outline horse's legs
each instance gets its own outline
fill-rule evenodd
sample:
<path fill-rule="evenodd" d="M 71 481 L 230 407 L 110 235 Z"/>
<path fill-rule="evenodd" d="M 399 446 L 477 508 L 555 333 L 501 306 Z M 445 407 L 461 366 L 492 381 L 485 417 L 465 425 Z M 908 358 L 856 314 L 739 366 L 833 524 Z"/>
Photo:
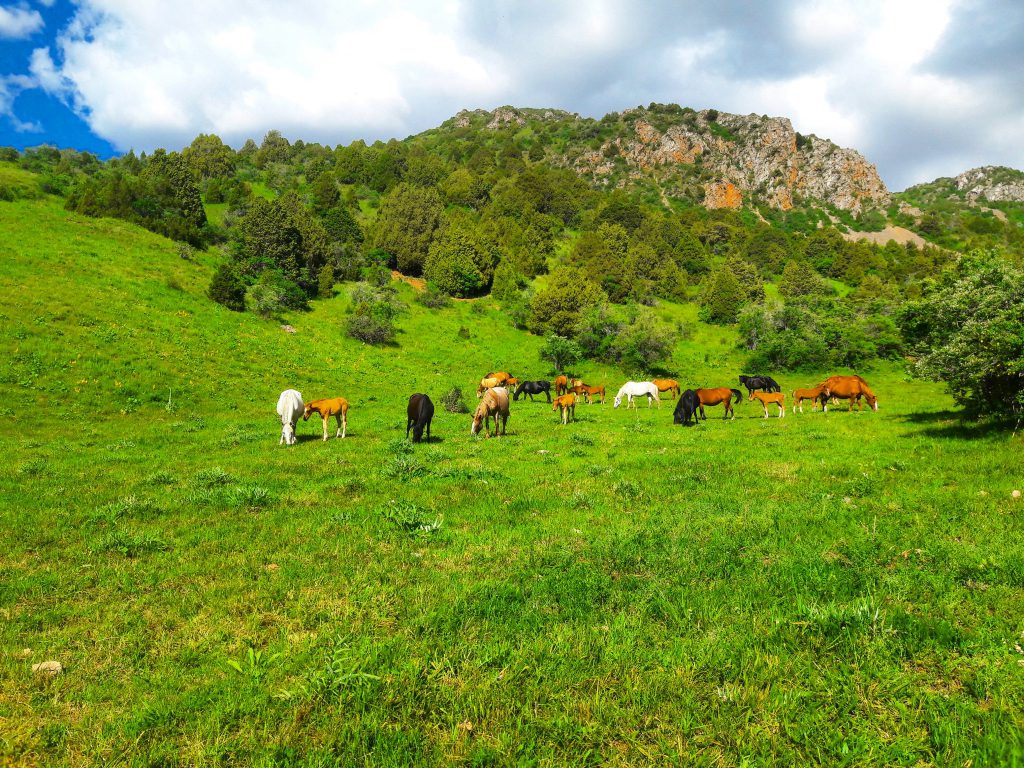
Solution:
<path fill-rule="evenodd" d="M 340 415 L 341 429 L 341 438 L 345 437 L 347 429 L 347 411 L 343 410 Z"/>
<path fill-rule="evenodd" d="M 321 414 L 322 419 L 323 435 L 323 441 L 327 442 L 328 436 L 328 421 L 329 417 L 325 415 Z"/>

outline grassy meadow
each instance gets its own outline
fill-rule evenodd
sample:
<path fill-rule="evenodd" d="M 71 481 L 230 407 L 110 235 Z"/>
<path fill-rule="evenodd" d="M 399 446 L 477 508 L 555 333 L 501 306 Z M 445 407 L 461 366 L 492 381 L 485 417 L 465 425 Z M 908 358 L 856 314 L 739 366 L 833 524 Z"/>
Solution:
<path fill-rule="evenodd" d="M 508 370 L 521 378 L 547 378 L 537 339 L 516 330 L 488 299 L 428 312 L 401 286 L 408 309 L 393 347 L 371 348 L 343 336 L 347 291 L 289 318 L 296 334 L 251 314 L 231 313 L 204 297 L 216 256 L 182 259 L 175 244 L 120 221 L 78 218 L 50 199 L 0 202 L 0 322 L 6 347 L 0 383 L 0 765 L 766 765 L 1011 765 L 1024 763 L 1024 507 L 1020 436 L 960 422 L 941 386 L 910 380 L 897 368 L 862 372 L 879 395 L 879 412 L 800 413 L 764 420 L 760 405 L 743 403 L 730 423 L 716 407 L 697 428 L 672 426 L 672 402 L 636 411 L 581 405 L 568 426 L 544 402 L 514 402 L 506 438 L 470 437 L 470 415 L 444 412 L 440 397 L 454 385 L 468 393 L 489 369 Z M 703 326 L 688 307 L 664 304 L 656 311 L 690 330 L 674 359 L 683 386 L 735 386 L 740 363 L 731 330 Z M 299 444 L 278 447 L 277 393 L 293 386 L 308 399 L 341 395 L 351 400 L 348 438 L 322 443 L 318 417 L 299 425 Z M 415 390 L 430 394 L 438 408 L 429 445 L 405 442 L 405 403 Z M 625 374 L 585 363 L 578 373 L 615 393 Z M 787 391 L 819 381 L 824 372 L 776 376 Z M 33 674 L 32 663 L 60 660 L 58 676 Z"/>

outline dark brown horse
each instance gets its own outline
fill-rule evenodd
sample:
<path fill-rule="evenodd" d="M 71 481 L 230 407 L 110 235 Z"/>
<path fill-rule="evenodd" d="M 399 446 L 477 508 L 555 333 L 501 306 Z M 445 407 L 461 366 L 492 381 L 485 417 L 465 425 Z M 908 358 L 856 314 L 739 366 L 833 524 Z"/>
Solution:
<path fill-rule="evenodd" d="M 738 389 L 722 388 L 712 388 L 710 389 L 698 389 L 695 391 L 698 398 L 701 418 L 706 420 L 706 416 L 704 406 L 714 406 L 723 403 L 725 412 L 723 418 L 729 418 L 730 414 L 735 418 L 733 402 L 742 402 L 742 394 Z"/>
<path fill-rule="evenodd" d="M 410 397 L 407 410 L 407 432 L 406 436 L 408 440 L 410 428 L 413 432 L 413 442 L 420 443 L 425 427 L 428 443 L 430 439 L 430 427 L 434 412 L 434 406 L 427 394 L 415 393 Z"/>

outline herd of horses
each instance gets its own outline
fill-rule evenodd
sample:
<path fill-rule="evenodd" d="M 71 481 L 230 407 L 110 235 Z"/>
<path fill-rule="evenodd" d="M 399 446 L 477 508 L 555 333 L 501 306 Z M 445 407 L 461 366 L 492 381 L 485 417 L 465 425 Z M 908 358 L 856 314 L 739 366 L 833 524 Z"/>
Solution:
<path fill-rule="evenodd" d="M 591 386 L 581 380 L 560 375 L 553 382 L 555 397 L 551 396 L 552 382 L 545 380 L 520 381 L 507 372 L 494 370 L 481 379 L 476 392 L 479 402 L 473 414 L 470 435 L 477 435 L 483 426 L 485 436 L 491 437 L 490 422 L 494 421 L 494 436 L 505 435 L 511 402 L 544 394 L 563 425 L 575 419 L 575 406 L 582 400 L 591 405 L 598 397 L 601 404 L 605 401 L 605 386 Z M 628 407 L 636 408 L 635 399 L 646 397 L 650 408 L 655 402 L 660 409 L 662 392 L 669 392 L 671 398 L 679 398 L 673 413 L 674 424 L 689 425 L 707 419 L 705 407 L 724 405 L 724 419 L 735 418 L 734 403 L 744 401 L 740 389 L 724 387 L 681 390 L 677 380 L 657 379 L 642 382 L 628 381 L 618 391 L 612 404 L 616 409 L 625 398 Z M 341 396 L 304 403 L 298 390 L 290 389 L 281 393 L 276 407 L 283 428 L 279 444 L 295 445 L 297 421 L 300 415 L 307 421 L 314 412 L 321 416 L 324 442 L 328 439 L 328 423 L 333 416 L 337 423 L 336 437 L 345 438 L 349 403 Z M 803 412 L 803 401 L 812 400 L 812 412 L 820 405 L 826 414 L 830 403 L 848 400 L 851 413 L 855 403 L 859 412 L 864 399 L 872 410 L 878 411 L 877 398 L 863 378 L 857 375 L 831 376 L 812 388 L 793 390 L 791 410 Z M 741 376 L 738 382 L 748 390 L 747 402 L 760 402 L 766 419 L 769 415 L 768 405 L 777 405 L 779 419 L 785 416 L 785 397 L 779 384 L 770 376 Z M 435 406 L 427 394 L 415 393 L 410 397 L 407 410 L 406 439 L 412 431 L 412 442 L 420 442 L 425 431 L 428 443 Z"/>

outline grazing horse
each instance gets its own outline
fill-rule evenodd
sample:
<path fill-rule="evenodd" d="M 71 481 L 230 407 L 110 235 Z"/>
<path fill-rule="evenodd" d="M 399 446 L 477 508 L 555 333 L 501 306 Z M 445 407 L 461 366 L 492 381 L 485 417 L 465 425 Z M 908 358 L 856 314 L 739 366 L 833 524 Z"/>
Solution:
<path fill-rule="evenodd" d="M 495 424 L 495 431 L 494 436 L 498 436 L 499 418 L 501 422 L 501 434 L 504 436 L 509 415 L 509 401 L 507 389 L 502 388 L 494 388 L 488 390 L 483 396 L 475 411 L 471 428 L 471 435 L 476 435 L 479 431 L 482 422 L 485 430 L 485 436 L 489 437 L 489 420 L 493 416 Z"/>
<path fill-rule="evenodd" d="M 852 412 L 855 400 L 859 413 L 861 409 L 861 396 L 865 399 L 872 410 L 877 411 L 878 407 L 877 398 L 870 389 L 866 381 L 858 375 L 850 376 L 834 376 L 829 378 L 819 386 L 823 389 L 823 393 L 826 398 L 850 399 L 849 411 Z M 823 411 L 827 413 L 827 402 L 823 406 Z"/>
<path fill-rule="evenodd" d="M 510 373 L 502 371 L 497 371 L 486 374 L 485 379 L 495 378 L 499 380 L 499 385 L 506 385 L 509 379 L 513 378 Z"/>
<path fill-rule="evenodd" d="M 556 396 L 561 395 L 566 393 L 568 389 L 568 378 L 564 375 L 558 375 L 554 381 Z"/>
<path fill-rule="evenodd" d="M 631 407 L 636 408 L 634 401 L 634 397 L 645 396 L 648 398 L 648 405 L 651 406 L 652 401 L 657 401 L 660 409 L 660 400 L 657 387 L 652 382 L 640 382 L 628 381 L 621 387 L 613 401 L 613 405 L 616 409 L 620 404 L 624 396 L 627 398 L 627 408 Z"/>
<path fill-rule="evenodd" d="M 778 417 L 782 419 L 785 415 L 784 394 L 780 392 L 754 392 L 749 396 L 749 401 L 758 400 L 762 405 L 764 409 L 764 418 L 768 418 L 768 414 L 767 403 L 773 403 L 779 407 Z"/>
<path fill-rule="evenodd" d="M 675 424 L 689 425 L 691 417 L 695 417 L 700 406 L 699 398 L 694 390 L 689 389 L 682 392 L 680 396 L 674 411 L 673 420 Z M 698 422 L 694 418 L 694 425 Z"/>
<path fill-rule="evenodd" d="M 739 383 L 748 389 L 748 396 L 755 391 L 760 390 L 771 393 L 776 392 L 781 392 L 781 387 L 774 379 L 768 376 L 751 376 L 739 375 Z"/>
<path fill-rule="evenodd" d="M 338 426 L 336 437 L 344 438 L 347 430 L 347 413 L 349 406 L 348 402 L 343 398 L 333 398 L 316 400 L 306 404 L 304 409 L 303 420 L 308 420 L 313 411 L 321 415 L 323 426 L 323 441 L 328 440 L 328 421 L 331 416 L 335 416 Z"/>
<path fill-rule="evenodd" d="M 562 424 L 566 424 L 570 416 L 575 420 L 574 410 L 578 397 L 573 391 L 569 393 L 558 397 L 553 402 L 553 407 L 551 411 L 560 410 L 561 420 Z"/>
<path fill-rule="evenodd" d="M 518 386 L 520 383 L 519 379 L 515 377 L 510 377 L 501 385 L 510 390 Z"/>
<path fill-rule="evenodd" d="M 725 412 L 723 418 L 728 418 L 731 412 L 733 420 L 735 417 L 735 412 L 732 404 L 734 400 L 737 402 L 742 402 L 742 394 L 740 390 L 727 388 L 722 388 L 700 389 L 695 390 L 699 403 L 699 409 L 701 417 L 706 421 L 706 416 L 704 406 L 712 406 L 720 404 L 724 404 Z"/>
<path fill-rule="evenodd" d="M 290 389 L 281 392 L 277 405 L 277 412 L 280 418 L 282 426 L 282 435 L 279 444 L 295 445 L 297 439 L 295 431 L 298 419 L 303 414 L 304 406 L 301 394 L 296 390 Z"/>
<path fill-rule="evenodd" d="M 593 397 L 599 395 L 601 404 L 604 404 L 605 400 L 605 386 L 595 386 L 583 385 L 583 391 L 586 397 L 587 403 L 589 404 L 593 402 Z"/>
<path fill-rule="evenodd" d="M 819 386 L 808 389 L 797 389 L 792 392 L 793 404 L 790 409 L 794 412 L 799 408 L 799 412 L 803 413 L 802 401 L 806 400 L 811 400 L 813 404 L 812 407 L 812 412 L 817 410 L 818 406 L 820 400 L 824 400 L 823 393 L 823 387 Z"/>
<path fill-rule="evenodd" d="M 491 377 L 482 379 L 476 391 L 477 398 L 479 398 L 489 389 L 500 386 L 501 382 L 498 377 Z"/>
<path fill-rule="evenodd" d="M 533 401 L 533 395 L 545 394 L 547 398 L 547 402 L 551 403 L 550 382 L 543 380 L 536 380 L 534 381 L 524 381 L 517 387 L 513 394 L 513 400 L 517 402 L 520 395 L 529 396 L 531 401 Z"/>
<path fill-rule="evenodd" d="M 407 431 L 406 436 L 408 440 L 410 428 L 413 432 L 413 442 L 417 443 L 421 441 L 425 427 L 428 443 L 430 439 L 430 427 L 434 412 L 434 405 L 427 394 L 415 393 L 410 397 L 407 410 Z"/>
<path fill-rule="evenodd" d="M 659 392 L 669 391 L 673 399 L 679 396 L 680 392 L 680 388 L 678 382 L 674 380 L 664 380 L 656 379 L 651 382 L 658 388 Z"/>

